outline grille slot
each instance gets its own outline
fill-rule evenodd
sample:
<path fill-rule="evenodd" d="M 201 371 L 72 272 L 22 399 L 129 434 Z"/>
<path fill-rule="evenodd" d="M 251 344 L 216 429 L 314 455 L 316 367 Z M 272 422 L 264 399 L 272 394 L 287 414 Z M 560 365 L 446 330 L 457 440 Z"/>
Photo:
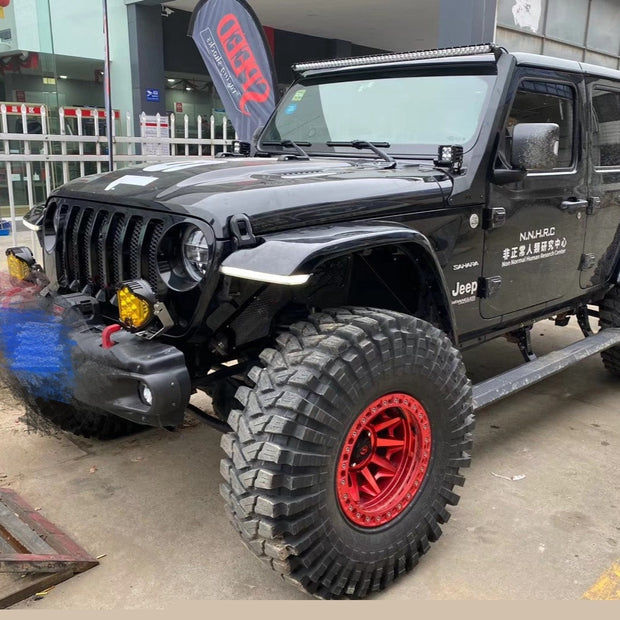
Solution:
<path fill-rule="evenodd" d="M 163 219 L 142 214 L 138 215 L 106 205 L 82 205 L 65 203 L 59 206 L 56 252 L 57 274 L 61 287 L 77 292 L 88 288 L 90 294 L 96 295 L 101 290 L 110 292 L 109 298 L 123 280 L 141 278 L 147 280 L 155 292 L 162 292 L 162 286 L 157 267 L 157 249 L 165 228 Z"/>

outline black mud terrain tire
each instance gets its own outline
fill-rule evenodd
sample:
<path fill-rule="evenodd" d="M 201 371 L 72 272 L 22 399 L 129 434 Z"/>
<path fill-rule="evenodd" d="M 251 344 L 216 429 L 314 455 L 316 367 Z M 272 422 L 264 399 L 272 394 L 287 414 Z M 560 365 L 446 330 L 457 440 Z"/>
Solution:
<path fill-rule="evenodd" d="M 347 308 L 314 314 L 278 337 L 274 349 L 266 349 L 249 375 L 254 387 L 241 387 L 236 396 L 244 409 L 232 411 L 228 422 L 234 430 L 221 438 L 226 457 L 221 461 L 222 492 L 230 519 L 247 547 L 288 580 L 319 598 L 361 598 L 387 587 L 396 578 L 412 569 L 441 533 L 440 526 L 451 517 L 446 507 L 459 501 L 452 487 L 465 483 L 459 468 L 469 466 L 473 421 L 471 388 L 460 355 L 446 335 L 422 319 L 383 310 Z"/>
<path fill-rule="evenodd" d="M 616 286 L 611 290 L 601 302 L 599 308 L 599 324 L 601 329 L 606 328 L 620 328 L 620 286 Z M 602 352 L 601 355 L 605 367 L 613 374 L 620 377 L 620 345 Z"/>
<path fill-rule="evenodd" d="M 101 414 L 65 403 L 37 398 L 31 405 L 35 418 L 28 416 L 27 421 L 38 430 L 49 430 L 57 428 L 79 436 L 103 440 L 113 439 L 143 431 L 147 427 L 114 415 Z"/>

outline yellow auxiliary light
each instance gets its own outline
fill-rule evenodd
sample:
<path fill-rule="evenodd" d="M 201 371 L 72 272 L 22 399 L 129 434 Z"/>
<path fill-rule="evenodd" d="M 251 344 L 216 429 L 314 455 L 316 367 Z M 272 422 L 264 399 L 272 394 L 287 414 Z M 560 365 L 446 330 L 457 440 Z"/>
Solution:
<path fill-rule="evenodd" d="M 26 247 L 14 247 L 6 250 L 7 261 L 8 269 L 10 277 L 20 281 L 27 280 L 31 274 L 32 268 L 35 264 L 35 259 L 30 249 Z"/>
<path fill-rule="evenodd" d="M 119 312 L 119 318 L 123 325 L 131 331 L 139 331 L 143 329 L 150 323 L 154 316 L 154 305 L 156 301 L 155 295 L 147 282 L 143 280 L 135 280 L 122 283 L 117 292 L 117 301 Z"/>

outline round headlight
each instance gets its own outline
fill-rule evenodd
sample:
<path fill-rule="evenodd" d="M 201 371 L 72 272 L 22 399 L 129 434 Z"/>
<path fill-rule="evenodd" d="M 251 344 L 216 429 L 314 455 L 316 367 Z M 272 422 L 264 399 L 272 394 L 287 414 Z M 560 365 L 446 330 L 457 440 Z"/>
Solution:
<path fill-rule="evenodd" d="M 199 281 L 207 274 L 210 260 L 210 248 L 205 234 L 198 227 L 192 226 L 185 231 L 182 241 L 182 253 L 184 265 L 187 272 L 193 279 Z"/>

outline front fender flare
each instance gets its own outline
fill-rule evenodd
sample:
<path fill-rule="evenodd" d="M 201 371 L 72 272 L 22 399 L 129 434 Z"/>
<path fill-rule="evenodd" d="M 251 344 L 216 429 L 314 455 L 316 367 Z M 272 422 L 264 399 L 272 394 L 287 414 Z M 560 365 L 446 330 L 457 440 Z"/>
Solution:
<path fill-rule="evenodd" d="M 290 286 L 304 285 L 310 278 L 314 270 L 325 261 L 367 249 L 390 245 L 395 245 L 410 249 L 414 247 L 423 254 L 431 270 L 450 325 L 450 337 L 456 342 L 455 322 L 444 274 L 431 243 L 427 237 L 418 231 L 400 224 L 381 222 L 361 222 L 354 224 L 339 224 L 295 229 L 263 236 L 263 241 L 260 245 L 235 251 L 223 261 L 220 270 L 223 275 L 260 282 Z"/>

